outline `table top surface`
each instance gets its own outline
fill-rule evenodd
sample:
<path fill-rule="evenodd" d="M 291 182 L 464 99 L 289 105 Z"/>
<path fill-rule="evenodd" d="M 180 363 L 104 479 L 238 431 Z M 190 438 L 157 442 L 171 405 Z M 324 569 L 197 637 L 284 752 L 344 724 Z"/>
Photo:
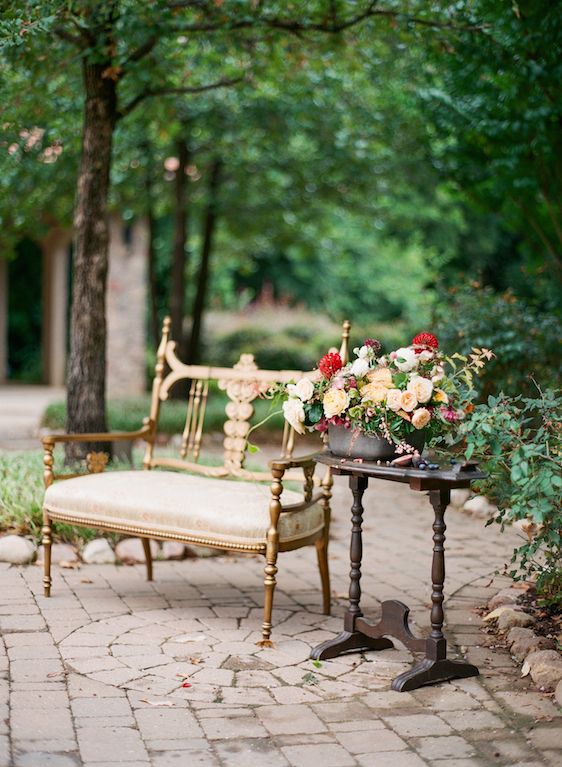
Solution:
<path fill-rule="evenodd" d="M 314 457 L 315 461 L 330 466 L 335 474 L 363 476 L 410 484 L 411 488 L 417 490 L 426 490 L 444 488 L 456 488 L 469 487 L 472 481 L 485 478 L 486 474 L 481 471 L 475 463 L 468 462 L 455 464 L 450 468 L 433 470 L 389 465 L 385 462 L 380 463 L 354 459 L 343 458 L 327 451 L 318 453 Z"/>

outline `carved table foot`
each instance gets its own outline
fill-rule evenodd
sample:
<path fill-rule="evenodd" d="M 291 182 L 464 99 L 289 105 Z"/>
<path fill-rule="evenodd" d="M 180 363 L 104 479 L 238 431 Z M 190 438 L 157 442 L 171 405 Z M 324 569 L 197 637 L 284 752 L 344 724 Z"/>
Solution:
<path fill-rule="evenodd" d="M 425 685 L 457 678 L 465 678 L 480 675 L 477 667 L 466 662 L 446 659 L 433 660 L 426 658 L 411 669 L 401 674 L 394 679 L 391 686 L 393 690 L 401 692 L 413 690 Z"/>
<path fill-rule="evenodd" d="M 381 650 L 395 647 L 389 639 L 383 638 L 370 638 L 362 633 L 356 632 L 343 631 L 336 637 L 320 644 L 311 651 L 310 658 L 317 660 L 324 660 L 336 657 L 347 652 L 367 650 Z"/>
<path fill-rule="evenodd" d="M 369 637 L 374 638 L 385 636 L 390 636 L 400 641 L 413 652 L 423 652 L 426 647 L 426 639 L 417 637 L 410 631 L 408 618 L 410 610 L 405 604 L 397 600 L 388 600 L 381 603 L 382 613 L 379 623 L 373 624 L 362 617 L 355 618 L 355 629 Z"/>

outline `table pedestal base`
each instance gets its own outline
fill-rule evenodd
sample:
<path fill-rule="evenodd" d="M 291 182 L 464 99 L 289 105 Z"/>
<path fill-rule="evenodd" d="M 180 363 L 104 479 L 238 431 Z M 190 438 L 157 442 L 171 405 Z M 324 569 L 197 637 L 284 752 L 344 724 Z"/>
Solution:
<path fill-rule="evenodd" d="M 344 624 L 345 630 L 333 639 L 325 641 L 312 650 L 309 658 L 317 660 L 325 660 L 337 657 L 345 653 L 387 649 L 395 647 L 389 636 L 400 641 L 413 652 L 425 652 L 426 657 L 411 669 L 401 674 L 394 679 L 391 686 L 394 691 L 403 692 L 415 689 L 421 686 L 451 679 L 472 677 L 479 674 L 477 667 L 463 661 L 451 660 L 446 658 L 446 641 L 443 637 L 436 640 L 431 637 L 426 639 L 417 637 L 410 631 L 408 619 L 410 609 L 398 600 L 389 600 L 382 603 L 382 619 L 376 624 L 372 624 L 359 615 L 346 614 Z"/>
<path fill-rule="evenodd" d="M 401 692 L 413 690 L 425 685 L 453 679 L 471 677 L 480 675 L 477 667 L 464 661 L 459 661 L 447 659 L 433 660 L 425 657 L 421 662 L 408 671 L 402 673 L 392 681 L 391 688 L 396 691 Z"/>
<path fill-rule="evenodd" d="M 381 650 L 395 647 L 388 638 L 373 639 L 358 631 L 351 632 L 344 631 L 333 639 L 327 640 L 311 650 L 310 658 L 317 660 L 324 660 L 337 657 L 348 652 L 368 650 Z"/>

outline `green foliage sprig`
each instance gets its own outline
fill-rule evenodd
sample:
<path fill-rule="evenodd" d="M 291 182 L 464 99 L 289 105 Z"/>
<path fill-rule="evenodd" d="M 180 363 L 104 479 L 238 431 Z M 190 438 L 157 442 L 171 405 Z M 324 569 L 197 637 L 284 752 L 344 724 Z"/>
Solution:
<path fill-rule="evenodd" d="M 562 604 L 562 392 L 551 389 L 542 391 L 537 385 L 538 396 L 531 398 L 521 396 L 509 397 L 501 393 L 497 397 L 489 396 L 487 404 L 479 405 L 464 423 L 462 429 L 467 443 L 466 458 L 476 458 L 489 476 L 479 487 L 498 507 L 498 512 L 488 524 L 497 523 L 504 529 L 505 525 L 518 520 L 526 522 L 522 527 L 529 539 L 513 551 L 511 566 L 506 566 L 509 575 L 516 580 L 532 577 L 536 578 L 537 591 L 547 604 Z"/>

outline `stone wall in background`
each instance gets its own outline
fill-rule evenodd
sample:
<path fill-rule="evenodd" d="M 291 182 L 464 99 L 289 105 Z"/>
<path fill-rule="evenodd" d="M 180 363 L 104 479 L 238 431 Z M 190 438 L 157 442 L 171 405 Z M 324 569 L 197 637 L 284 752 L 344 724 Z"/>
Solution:
<path fill-rule="evenodd" d="M 110 221 L 110 249 L 107 294 L 107 391 L 110 398 L 142 394 L 146 389 L 146 317 L 147 295 L 147 227 L 143 219 L 127 225 L 119 216 L 113 216 Z"/>

